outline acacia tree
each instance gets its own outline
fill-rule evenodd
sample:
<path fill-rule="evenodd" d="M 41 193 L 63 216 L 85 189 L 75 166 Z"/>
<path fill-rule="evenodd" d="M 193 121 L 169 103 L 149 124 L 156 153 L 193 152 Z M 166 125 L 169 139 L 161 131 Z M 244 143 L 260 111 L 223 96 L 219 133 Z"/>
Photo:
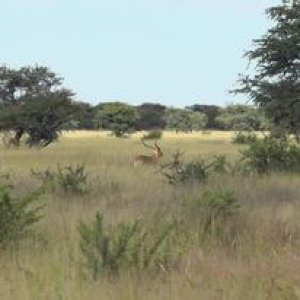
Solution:
<path fill-rule="evenodd" d="M 191 111 L 193 112 L 189 112 L 190 125 L 191 131 L 193 130 L 197 131 L 202 130 L 205 128 L 208 121 L 208 117 L 203 113 L 195 111 L 196 112 Z"/>
<path fill-rule="evenodd" d="M 185 108 L 187 109 L 194 112 L 200 112 L 206 115 L 207 117 L 207 122 L 205 126 L 206 129 L 220 129 L 219 124 L 216 119 L 221 114 L 222 110 L 222 108 L 218 106 L 214 105 L 196 104 L 192 104 L 194 105 L 188 106 Z"/>
<path fill-rule="evenodd" d="M 255 106 L 237 104 L 235 105 L 229 105 L 223 109 L 221 114 L 216 118 L 216 120 L 221 128 L 227 130 L 245 130 L 249 131 L 256 130 L 256 131 L 261 130 L 268 130 L 270 126 L 269 125 L 269 121 L 266 117 L 264 111 L 259 108 Z"/>
<path fill-rule="evenodd" d="M 10 145 L 19 146 L 21 138 L 25 136 L 25 143 L 31 146 L 38 146 L 45 147 L 57 139 L 61 130 L 65 128 L 67 123 L 71 121 L 75 112 L 72 100 L 72 92 L 62 87 L 62 78 L 58 76 L 47 67 L 37 66 L 32 67 L 28 66 L 17 69 L 13 69 L 3 66 L 0 69 L 0 129 L 4 134 L 7 139 L 6 142 Z"/>
<path fill-rule="evenodd" d="M 77 130 L 78 129 L 86 129 L 91 130 L 96 129 L 95 124 L 95 120 L 94 122 L 96 112 L 96 108 L 90 104 L 85 102 L 77 102 L 73 104 L 77 107 L 77 112 L 75 120 Z"/>
<path fill-rule="evenodd" d="M 165 128 L 166 124 L 165 119 L 165 113 L 166 107 L 160 104 L 156 103 L 143 103 L 143 104 L 137 107 L 138 115 L 137 126 L 138 130 L 151 130 L 159 128 L 161 129 Z"/>
<path fill-rule="evenodd" d="M 195 130 L 200 130 L 204 128 L 207 122 L 207 116 L 204 114 L 200 112 L 195 112 L 184 109 L 170 108 L 169 107 L 166 111 L 166 120 L 167 128 L 176 130 L 176 132 L 180 131 L 185 132 L 189 132 Z"/>
<path fill-rule="evenodd" d="M 116 137 L 122 137 L 126 134 L 135 131 L 137 119 L 138 117 L 136 108 L 121 102 L 111 102 L 109 103 L 103 103 L 97 106 L 96 108 L 95 123 L 98 128 L 111 130 Z"/>
<path fill-rule="evenodd" d="M 267 16 L 274 21 L 274 25 L 261 38 L 254 40 L 254 49 L 247 52 L 245 55 L 250 61 L 255 63 L 255 68 L 256 72 L 254 76 L 249 75 L 240 77 L 240 87 L 234 92 L 247 94 L 256 104 L 264 108 L 267 114 L 274 124 L 276 129 L 281 131 L 282 134 L 294 133 L 300 139 L 300 33 L 300 0 L 282 0 L 282 4 L 270 8 L 266 10 Z"/>

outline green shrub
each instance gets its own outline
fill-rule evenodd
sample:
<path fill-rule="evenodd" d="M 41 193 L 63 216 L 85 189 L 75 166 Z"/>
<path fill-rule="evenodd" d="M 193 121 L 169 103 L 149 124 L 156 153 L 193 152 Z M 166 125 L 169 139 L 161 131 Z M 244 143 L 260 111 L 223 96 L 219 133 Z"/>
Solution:
<path fill-rule="evenodd" d="M 248 163 L 247 164 L 243 158 L 232 163 L 228 162 L 226 155 L 216 155 L 210 159 L 202 159 L 196 160 L 189 162 L 184 162 L 182 159 L 182 152 L 176 151 L 173 155 L 171 161 L 161 166 L 160 173 L 166 178 L 167 182 L 173 185 L 180 185 L 198 183 L 203 183 L 207 181 L 210 176 L 218 174 L 222 175 L 226 174 L 231 175 L 240 175 L 245 176 L 251 174 L 252 170 Z"/>
<path fill-rule="evenodd" d="M 33 176 L 34 176 L 43 182 L 44 186 L 49 187 L 53 189 L 57 188 L 61 190 L 66 193 L 77 194 L 82 194 L 87 192 L 87 176 L 84 165 L 80 165 L 72 166 L 72 165 L 61 167 L 58 164 L 56 173 L 48 169 L 42 172 L 36 171 L 32 169 L 31 172 Z"/>
<path fill-rule="evenodd" d="M 257 135 L 253 132 L 244 132 L 240 131 L 236 133 L 235 134 L 233 138 L 232 137 L 232 142 L 235 144 L 248 144 L 256 142 L 258 138 L 257 139 Z"/>
<path fill-rule="evenodd" d="M 140 269 L 147 269 L 158 268 L 166 265 L 170 257 L 170 247 L 169 240 L 173 226 L 169 224 L 164 225 L 159 228 L 155 227 L 151 229 L 140 221 L 128 222 L 122 222 L 114 226 L 104 224 L 103 216 L 97 213 L 96 218 L 90 225 L 80 222 L 78 228 L 81 237 L 80 248 L 85 262 L 84 265 L 88 273 L 96 280 L 102 273 L 112 273 L 116 274 L 121 271 L 133 268 Z"/>
<path fill-rule="evenodd" d="M 231 166 L 227 161 L 227 159 L 225 155 L 215 155 L 212 164 L 212 170 L 216 173 L 225 174 L 223 173 L 228 173 Z"/>
<path fill-rule="evenodd" d="M 189 162 L 182 166 L 182 168 L 180 172 L 179 173 L 179 181 L 183 183 L 192 182 L 203 182 L 207 180 L 209 174 L 208 172 L 211 166 L 211 164 L 206 162 L 204 159 L 200 159 L 202 160 Z"/>
<path fill-rule="evenodd" d="M 62 168 L 58 165 L 58 171 L 56 176 L 57 184 L 61 187 L 64 192 L 69 193 L 77 194 L 81 194 L 86 192 L 87 178 L 84 165 L 78 165 L 74 167 L 70 165 L 71 166 L 66 166 Z"/>
<path fill-rule="evenodd" d="M 13 197 L 11 193 L 9 188 L 1 186 L 0 189 L 0 246 L 2 247 L 7 245 L 18 241 L 23 238 L 27 236 L 31 229 L 33 225 L 39 221 L 41 217 L 41 211 L 43 207 L 39 202 L 42 191 L 41 189 L 34 192 L 22 198 Z"/>
<path fill-rule="evenodd" d="M 149 132 L 148 133 L 143 135 L 143 139 L 146 140 L 158 140 L 162 138 L 163 132 L 160 130 L 153 130 Z"/>
<path fill-rule="evenodd" d="M 232 237 L 231 226 L 231 222 L 238 216 L 239 204 L 234 194 L 230 191 L 224 190 L 213 192 L 207 190 L 201 197 L 195 198 L 188 198 L 184 200 L 182 208 L 182 215 L 186 223 L 196 229 L 200 238 L 205 239 L 213 237 L 220 239 L 224 239 L 228 240 L 228 238 Z"/>
<path fill-rule="evenodd" d="M 234 175 L 247 176 L 251 174 L 251 168 L 241 159 L 231 162 L 228 161 L 226 156 L 224 155 L 215 155 L 212 161 L 212 167 L 211 169 L 213 173 L 218 174 L 224 175 L 225 174 L 230 175 Z"/>
<path fill-rule="evenodd" d="M 160 171 L 163 176 L 167 179 L 168 183 L 175 185 L 179 184 L 183 184 L 204 182 L 208 179 L 209 175 L 214 172 L 217 173 L 223 173 L 227 172 L 228 166 L 226 159 L 226 156 L 216 156 L 210 160 L 200 159 L 185 163 L 182 159 L 182 153 L 178 151 L 173 154 L 172 160 L 169 163 L 162 165 Z"/>
<path fill-rule="evenodd" d="M 202 159 L 198 161 L 194 161 L 185 163 L 181 160 L 182 153 L 178 151 L 173 154 L 172 160 L 168 164 L 162 165 L 160 171 L 163 176 L 167 179 L 168 183 L 173 184 L 171 185 L 184 184 L 198 182 L 203 182 L 207 180 L 208 176 L 208 171 L 211 166 L 211 164 L 206 163 L 206 161 Z"/>
<path fill-rule="evenodd" d="M 281 139 L 275 138 L 271 136 L 266 136 L 262 139 L 259 139 L 255 142 L 249 144 L 248 149 L 242 151 L 243 161 L 255 171 L 261 174 L 271 172 L 271 171 L 278 172 L 300 172 L 300 147 L 292 141 L 288 139 Z"/>

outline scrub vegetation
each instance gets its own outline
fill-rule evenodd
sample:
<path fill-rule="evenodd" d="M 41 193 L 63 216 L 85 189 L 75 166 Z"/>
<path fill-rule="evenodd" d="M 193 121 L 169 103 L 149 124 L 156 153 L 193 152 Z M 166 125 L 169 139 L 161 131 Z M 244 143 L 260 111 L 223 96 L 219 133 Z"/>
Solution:
<path fill-rule="evenodd" d="M 251 146 L 232 143 L 233 133 L 223 132 L 177 134 L 165 131 L 159 143 L 165 155 L 158 164 L 133 168 L 134 155 L 149 152 L 139 141 L 144 132 L 127 139 L 117 139 L 106 133 L 78 131 L 64 134 L 60 142 L 41 150 L 24 147 L 17 149 L 0 148 L 1 162 L 1 184 L 0 205 L 1 223 L 8 214 L 17 216 L 1 227 L 0 273 L 0 299 L 225 299 L 300 299 L 299 271 L 300 216 L 299 203 L 300 188 L 298 169 L 291 172 L 279 168 L 269 169 L 264 174 L 242 160 L 244 153 Z M 193 170 L 185 173 L 185 180 L 170 184 L 165 172 L 170 171 L 178 152 L 179 168 Z M 205 180 L 199 175 L 205 167 Z M 247 160 L 256 155 L 252 149 Z M 264 152 L 258 150 L 260 157 Z"/>

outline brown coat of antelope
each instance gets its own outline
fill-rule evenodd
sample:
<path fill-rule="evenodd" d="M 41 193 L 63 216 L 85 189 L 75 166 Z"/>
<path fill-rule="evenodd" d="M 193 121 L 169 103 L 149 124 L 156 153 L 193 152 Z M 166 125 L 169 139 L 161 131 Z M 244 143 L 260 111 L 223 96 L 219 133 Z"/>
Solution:
<path fill-rule="evenodd" d="M 161 157 L 163 156 L 163 153 L 160 148 L 157 144 L 157 142 L 155 142 L 154 141 L 153 146 L 150 146 L 145 143 L 143 139 L 141 139 L 143 145 L 148 148 L 152 149 L 152 155 L 139 155 L 134 158 L 134 167 L 136 167 L 140 165 L 147 165 L 156 164 L 160 158 Z"/>

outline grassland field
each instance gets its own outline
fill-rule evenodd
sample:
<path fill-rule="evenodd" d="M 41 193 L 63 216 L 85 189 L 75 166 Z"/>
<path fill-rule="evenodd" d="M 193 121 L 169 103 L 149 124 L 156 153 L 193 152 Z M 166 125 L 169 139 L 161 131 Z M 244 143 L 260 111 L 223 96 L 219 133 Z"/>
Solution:
<path fill-rule="evenodd" d="M 101 132 L 76 131 L 65 133 L 58 142 L 45 149 L 39 150 L 22 147 L 17 150 L 0 147 L 0 174 L 9 172 L 17 194 L 22 195 L 38 187 L 40 182 L 31 175 L 31 169 L 42 171 L 48 168 L 54 170 L 58 166 L 84 164 L 88 177 L 89 193 L 79 196 L 66 195 L 62 193 L 48 192 L 43 198 L 45 205 L 43 218 L 34 228 L 34 236 L 22 242 L 17 252 L 5 250 L 0 252 L 0 300 L 62 299 L 74 300 L 85 299 L 113 299 L 117 300 L 146 299 L 168 300 L 189 299 L 241 299 L 245 300 L 268 299 L 300 300 L 300 176 L 291 174 L 273 174 L 266 176 L 216 176 L 211 178 L 204 184 L 196 184 L 187 187 L 175 188 L 167 183 L 155 166 L 144 166 L 133 168 L 133 157 L 138 154 L 150 154 L 148 149 L 144 148 L 140 142 L 141 133 L 133 135 L 129 138 L 118 139 Z M 227 189 L 233 192 L 240 204 L 242 217 L 235 220 L 234 226 L 240 230 L 238 243 L 234 246 L 222 245 L 211 247 L 197 242 L 186 251 L 174 267 L 163 271 L 156 276 L 143 272 L 136 273 L 128 272 L 114 278 L 104 276 L 95 281 L 82 278 L 78 266 L 81 255 L 79 247 L 79 236 L 77 228 L 79 220 L 89 223 L 93 220 L 97 211 L 101 212 L 108 223 L 115 224 L 121 221 L 139 218 L 149 218 L 158 211 L 166 218 L 177 210 L 184 197 L 198 197 L 208 190 L 213 191 L 219 189 Z M 171 160 L 172 153 L 177 150 L 183 151 L 185 160 L 196 160 L 200 157 L 208 159 L 218 154 L 225 154 L 231 162 L 239 158 L 239 150 L 244 146 L 238 146 L 231 143 L 232 132 L 222 132 L 180 134 L 165 132 L 159 143 L 164 154 L 161 163 Z"/>

